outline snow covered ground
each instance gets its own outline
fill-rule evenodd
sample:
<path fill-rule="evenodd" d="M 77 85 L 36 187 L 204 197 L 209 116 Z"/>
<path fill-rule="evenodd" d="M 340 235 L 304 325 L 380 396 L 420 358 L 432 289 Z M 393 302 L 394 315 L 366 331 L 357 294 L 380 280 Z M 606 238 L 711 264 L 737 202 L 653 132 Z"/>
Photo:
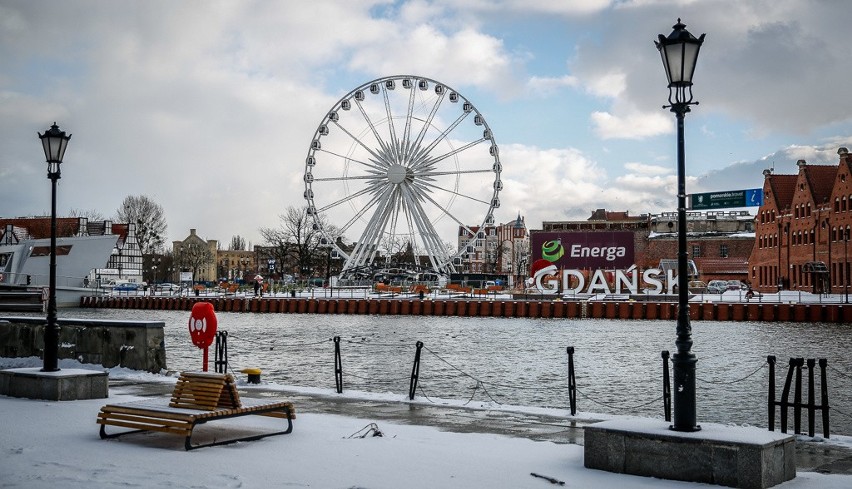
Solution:
<path fill-rule="evenodd" d="M 490 434 L 443 432 L 435 428 L 377 422 L 382 435 L 361 437 L 375 420 L 325 414 L 297 413 L 293 434 L 184 452 L 182 438 L 159 434 L 136 434 L 116 439 L 100 440 L 95 419 L 105 400 L 56 402 L 0 397 L 0 418 L 4 421 L 0 441 L 0 487 L 46 488 L 179 487 L 225 488 L 309 487 L 322 488 L 543 488 L 553 486 L 548 480 L 531 476 L 531 472 L 565 482 L 565 487 L 590 488 L 646 488 L 717 487 L 608 473 L 583 468 L 583 447 Z M 852 476 L 799 472 L 797 478 L 777 487 L 784 488 L 852 488 Z M 244 417 L 206 428 L 227 430 L 245 429 L 280 420 Z M 114 379 L 174 382 L 172 378 L 114 368 L 109 375 Z M 109 404 L 138 399 L 120 387 L 111 389 Z M 37 366 L 37 361 L 16 359 L 14 367 Z M 93 368 L 64 360 L 61 368 Z M 852 444 L 851 437 L 830 442 Z M 2 359 L 5 367 L 12 359 Z"/>

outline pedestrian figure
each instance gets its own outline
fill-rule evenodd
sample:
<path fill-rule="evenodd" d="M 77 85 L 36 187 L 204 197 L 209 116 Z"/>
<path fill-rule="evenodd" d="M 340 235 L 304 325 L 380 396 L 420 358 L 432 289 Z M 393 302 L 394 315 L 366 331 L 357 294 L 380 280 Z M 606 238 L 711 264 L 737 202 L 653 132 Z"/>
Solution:
<path fill-rule="evenodd" d="M 254 295 L 257 296 L 258 296 L 260 285 L 258 281 L 255 281 L 254 286 Z"/>

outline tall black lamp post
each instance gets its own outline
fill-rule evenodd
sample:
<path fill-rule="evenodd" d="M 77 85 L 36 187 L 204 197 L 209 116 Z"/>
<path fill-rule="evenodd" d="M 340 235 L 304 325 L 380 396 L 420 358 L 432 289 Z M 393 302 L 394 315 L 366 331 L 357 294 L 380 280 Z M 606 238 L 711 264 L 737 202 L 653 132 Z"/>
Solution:
<path fill-rule="evenodd" d="M 705 33 L 697 39 L 685 29 L 679 18 L 668 38 L 660 34 L 655 44 L 661 55 L 668 82 L 669 94 L 667 107 L 675 113 L 677 122 L 678 194 L 678 301 L 676 353 L 672 358 L 674 386 L 673 392 L 674 414 L 671 429 L 677 431 L 696 431 L 701 429 L 696 422 L 696 404 L 695 377 L 696 357 L 691 352 L 692 344 L 688 297 L 687 240 L 684 147 L 684 122 L 685 114 L 690 111 L 690 105 L 698 105 L 697 101 L 693 102 L 692 87 L 692 79 L 699 51 L 704 39 Z"/>
<path fill-rule="evenodd" d="M 844 303 L 849 304 L 850 269 L 848 253 L 848 248 L 850 237 L 850 229 L 848 226 L 845 230 L 844 237 L 845 246 L 844 261 L 845 270 L 844 271 L 845 285 L 844 283 L 845 295 L 845 299 Z"/>
<path fill-rule="evenodd" d="M 52 185 L 51 202 L 51 231 L 49 277 L 49 291 L 47 311 L 47 323 L 44 334 L 44 343 L 43 366 L 42 371 L 51 372 L 60 370 L 58 366 L 58 351 L 59 329 L 57 321 L 56 286 L 56 196 L 57 180 L 61 177 L 60 168 L 68 142 L 72 136 L 60 130 L 55 121 L 50 129 L 39 135 L 48 165 L 47 177 L 51 180 Z"/>

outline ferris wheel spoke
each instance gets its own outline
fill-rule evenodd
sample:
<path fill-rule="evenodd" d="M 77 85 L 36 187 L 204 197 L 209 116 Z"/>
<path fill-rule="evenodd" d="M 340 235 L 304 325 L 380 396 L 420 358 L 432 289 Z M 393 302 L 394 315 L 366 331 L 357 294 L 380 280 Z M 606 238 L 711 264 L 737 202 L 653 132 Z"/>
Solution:
<path fill-rule="evenodd" d="M 373 251 L 379 248 L 382 231 L 386 228 L 391 208 L 388 201 L 391 199 L 392 189 L 386 187 L 385 192 L 381 195 L 377 204 L 377 212 L 373 214 L 364 232 L 354 248 L 353 253 L 356 257 L 356 263 L 362 263 L 369 258 Z"/>
<path fill-rule="evenodd" d="M 401 160 L 400 150 L 396 135 L 395 126 L 393 122 L 393 116 L 387 89 L 383 86 L 381 87 L 387 116 L 389 137 L 389 144 L 393 154 L 393 163 L 399 163 Z"/>
<path fill-rule="evenodd" d="M 418 195 L 419 198 L 411 197 L 410 215 L 414 221 L 420 235 L 423 239 L 425 247 L 431 263 L 434 269 L 438 265 L 434 259 L 437 254 L 443 261 L 446 257 L 446 253 L 441 245 L 441 242 L 437 232 L 430 222 L 426 213 L 421 204 L 421 200 L 422 196 Z M 408 192 L 412 189 L 406 189 Z"/>
<path fill-rule="evenodd" d="M 405 124 L 403 136 L 403 146 L 406 156 L 408 156 L 409 148 L 411 125 L 413 118 L 414 105 L 415 97 L 416 90 L 410 89 L 407 107 Z"/>
<path fill-rule="evenodd" d="M 344 176 L 340 177 L 314 177 L 313 182 L 332 182 L 339 181 L 362 180 L 382 180 L 382 174 L 378 174 L 376 175 Z"/>
<path fill-rule="evenodd" d="M 335 121 L 336 125 L 356 143 L 366 150 L 375 160 L 382 161 L 382 157 L 371 148 L 365 145 L 362 141 L 351 134 L 348 130 Z M 356 162 L 369 167 L 374 167 L 381 170 L 385 169 L 382 167 L 378 167 L 362 161 L 330 151 L 323 149 L 318 151 L 333 155 L 343 159 Z"/>
<path fill-rule="evenodd" d="M 491 169 L 484 169 L 480 170 L 468 170 L 446 171 L 426 171 L 416 174 L 418 178 L 434 177 L 439 176 L 453 175 L 472 174 L 488 173 L 492 173 L 495 171 Z"/>
<path fill-rule="evenodd" d="M 439 134 L 427 147 L 423 148 L 418 152 L 417 157 L 412 159 L 412 168 L 416 168 L 420 166 L 423 160 L 426 160 L 428 155 L 439 143 L 445 139 L 448 134 L 452 131 L 468 116 L 469 112 L 463 112 L 450 126 Z"/>
<path fill-rule="evenodd" d="M 371 208 L 375 206 L 378 202 L 380 196 L 374 195 L 367 204 L 366 204 L 359 209 L 351 219 L 340 228 L 340 234 L 342 235 L 347 231 Z"/>
<path fill-rule="evenodd" d="M 374 191 L 373 189 L 368 187 L 361 190 L 355 193 L 349 195 L 343 198 L 319 208 L 317 208 L 317 212 L 323 213 L 345 203 L 364 195 Z"/>
<path fill-rule="evenodd" d="M 384 154 L 387 155 L 389 150 L 385 142 L 379 134 L 377 129 L 375 125 L 372 121 L 364 108 L 362 103 L 356 99 L 355 102 L 359 109 L 365 121 L 369 127 L 375 138 L 377 142 L 381 148 Z M 382 155 L 377 155 L 378 160 L 386 161 L 386 158 L 383 158 Z"/>
<path fill-rule="evenodd" d="M 467 195 L 456 190 L 451 190 L 435 184 L 428 183 L 424 183 L 424 186 L 434 190 L 439 190 L 451 194 L 455 196 L 462 197 L 471 201 L 481 203 L 486 205 L 490 205 L 490 202 Z"/>
<path fill-rule="evenodd" d="M 418 147 L 422 142 L 428 128 L 432 126 L 432 123 L 436 114 L 444 99 L 444 94 L 442 93 L 436 100 L 432 107 L 430 112 L 428 116 L 421 127 L 420 131 L 417 137 L 413 143 L 411 147 Z"/>
<path fill-rule="evenodd" d="M 433 166 L 434 164 L 472 148 L 485 141 L 486 141 L 485 137 L 480 139 L 470 142 L 453 150 L 433 158 L 428 158 L 423 160 L 418 166 L 418 168 Z"/>

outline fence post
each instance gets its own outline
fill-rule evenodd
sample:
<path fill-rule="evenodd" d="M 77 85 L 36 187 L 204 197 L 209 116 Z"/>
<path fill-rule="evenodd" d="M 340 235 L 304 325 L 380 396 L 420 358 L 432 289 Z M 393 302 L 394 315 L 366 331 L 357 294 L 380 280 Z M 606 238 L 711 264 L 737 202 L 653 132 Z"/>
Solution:
<path fill-rule="evenodd" d="M 814 436 L 815 422 L 815 395 L 814 391 L 815 383 L 815 375 L 814 371 L 815 363 L 815 359 L 807 359 L 808 375 L 808 387 L 809 387 L 807 408 L 808 410 L 808 436 L 812 437 Z"/>
<path fill-rule="evenodd" d="M 671 420 L 671 389 L 669 367 L 669 362 L 670 352 L 666 350 L 661 352 L 661 356 L 663 361 L 663 393 L 664 413 L 665 421 L 670 422 Z"/>
<path fill-rule="evenodd" d="M 572 416 L 576 414 L 576 385 L 573 355 L 575 350 L 573 346 L 567 347 L 567 349 L 569 360 L 569 370 L 568 374 L 569 392 L 569 401 L 570 411 Z"/>
<path fill-rule="evenodd" d="M 775 407 L 776 403 L 775 398 L 776 391 L 775 376 L 775 371 L 776 357 L 772 355 L 767 356 L 767 361 L 769 365 L 769 381 L 768 404 L 768 427 L 769 431 L 774 431 L 775 423 Z"/>
<path fill-rule="evenodd" d="M 420 361 L 421 351 L 423 344 L 421 341 L 417 341 L 415 347 L 416 345 L 416 350 L 414 362 L 411 375 L 409 394 L 409 399 L 413 401 L 417 385 L 419 377 Z"/>
<path fill-rule="evenodd" d="M 819 359 L 819 363 L 821 371 L 821 403 L 823 431 L 824 436 L 827 440 L 830 436 L 829 423 L 829 408 L 827 376 L 826 372 L 827 360 L 825 359 Z"/>
<path fill-rule="evenodd" d="M 782 394 L 782 398 L 780 402 L 781 412 L 781 430 L 783 433 L 787 433 L 789 398 L 789 394 L 795 367 L 795 359 L 790 357 L 789 366 Z"/>
<path fill-rule="evenodd" d="M 340 337 L 336 335 L 333 339 L 335 346 L 335 376 L 336 392 L 340 395 L 343 391 L 343 382 L 342 365 L 342 361 L 340 347 Z"/>
<path fill-rule="evenodd" d="M 801 434 L 801 418 L 802 396 L 802 367 L 804 364 L 804 359 L 800 357 L 796 359 L 796 381 L 794 397 L 794 434 Z"/>
<path fill-rule="evenodd" d="M 214 368 L 216 373 L 227 373 L 228 369 L 228 364 L 227 341 L 228 331 L 221 330 L 216 333 L 215 340 L 215 349 Z"/>

